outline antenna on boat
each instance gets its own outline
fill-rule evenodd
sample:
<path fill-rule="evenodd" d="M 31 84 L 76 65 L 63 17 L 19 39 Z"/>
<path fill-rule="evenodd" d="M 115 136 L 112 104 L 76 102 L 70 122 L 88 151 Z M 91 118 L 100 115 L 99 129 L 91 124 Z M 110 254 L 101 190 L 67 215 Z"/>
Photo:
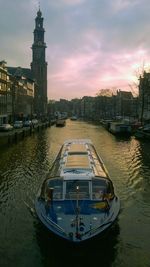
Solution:
<path fill-rule="evenodd" d="M 79 215 L 79 186 L 76 186 L 77 197 L 76 208 L 76 214 Z"/>
<path fill-rule="evenodd" d="M 80 221 L 79 214 L 80 210 L 79 205 L 79 188 L 80 190 L 79 186 L 76 186 L 76 194 L 77 192 L 76 197 L 77 195 L 76 202 L 76 238 L 80 239 L 81 237 L 80 233 L 79 232 L 79 227 Z"/>

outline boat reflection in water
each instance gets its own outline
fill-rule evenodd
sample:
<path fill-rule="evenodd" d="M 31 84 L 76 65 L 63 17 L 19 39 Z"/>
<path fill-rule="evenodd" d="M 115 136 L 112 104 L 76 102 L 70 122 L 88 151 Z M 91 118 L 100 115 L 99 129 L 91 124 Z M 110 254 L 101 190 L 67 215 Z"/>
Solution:
<path fill-rule="evenodd" d="M 51 231 L 55 234 L 67 240 L 77 243 L 90 239 L 95 236 L 99 235 L 106 231 L 115 222 L 120 210 L 120 202 L 118 198 L 115 194 L 113 184 L 103 163 L 96 151 L 92 143 L 89 139 L 70 139 L 65 142 L 61 148 L 57 156 L 47 177 L 43 183 L 41 189 L 40 189 L 35 202 L 35 209 L 38 216 L 42 223 Z"/>

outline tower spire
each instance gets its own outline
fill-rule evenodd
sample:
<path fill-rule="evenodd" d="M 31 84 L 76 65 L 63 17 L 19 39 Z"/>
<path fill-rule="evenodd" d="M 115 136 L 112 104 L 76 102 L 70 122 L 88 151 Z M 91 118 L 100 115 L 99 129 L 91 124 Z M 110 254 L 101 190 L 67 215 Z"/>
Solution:
<path fill-rule="evenodd" d="M 47 63 L 45 59 L 45 56 L 46 44 L 44 40 L 44 35 L 45 31 L 43 27 L 43 20 L 42 13 L 40 9 L 40 1 L 39 3 L 39 9 L 37 13 L 37 15 L 35 19 L 34 40 L 32 47 L 32 59 L 31 68 L 32 72 L 37 84 L 37 88 L 35 90 L 35 111 L 39 116 L 43 116 L 46 115 L 47 111 Z"/>

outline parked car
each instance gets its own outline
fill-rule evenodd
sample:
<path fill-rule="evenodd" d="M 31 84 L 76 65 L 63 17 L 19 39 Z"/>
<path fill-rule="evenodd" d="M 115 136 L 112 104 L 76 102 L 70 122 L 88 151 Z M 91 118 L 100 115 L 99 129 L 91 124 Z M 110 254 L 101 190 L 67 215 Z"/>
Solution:
<path fill-rule="evenodd" d="M 33 126 L 38 124 L 38 120 L 36 119 L 32 119 L 32 124 Z"/>
<path fill-rule="evenodd" d="M 14 125 L 14 128 L 18 129 L 23 127 L 23 122 L 21 121 L 15 121 L 13 127 Z"/>
<path fill-rule="evenodd" d="M 23 126 L 26 127 L 31 127 L 32 125 L 32 121 L 30 120 L 26 120 L 25 122 L 24 120 Z"/>
<path fill-rule="evenodd" d="M 13 130 L 13 126 L 7 123 L 8 124 L 4 124 L 0 125 L 0 131 L 9 131 Z"/>

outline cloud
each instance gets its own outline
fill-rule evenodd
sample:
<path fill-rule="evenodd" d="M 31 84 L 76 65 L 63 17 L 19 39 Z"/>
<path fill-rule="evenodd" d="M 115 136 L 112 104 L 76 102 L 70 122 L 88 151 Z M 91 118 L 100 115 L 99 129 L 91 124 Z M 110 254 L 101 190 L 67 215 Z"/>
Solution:
<path fill-rule="evenodd" d="M 66 98 L 81 97 L 85 95 L 95 95 L 98 89 L 116 86 L 123 89 L 128 88 L 128 84 L 134 80 L 137 67 L 145 65 L 149 66 L 150 58 L 150 36 L 149 32 L 150 18 L 149 14 L 150 4 L 150 0 L 136 0 L 132 1 L 126 0 L 56 0 L 40 0 L 40 8 L 44 18 L 45 40 L 47 45 L 46 54 L 46 59 L 48 63 L 48 94 L 49 98 Z M 32 53 L 31 48 L 33 41 L 33 32 L 35 25 L 34 21 L 39 7 L 38 1 L 34 0 L 17 0 L 11 1 L 5 0 L 0 0 L 1 9 L 0 12 L 0 34 L 1 38 L 0 47 L 0 51 L 1 59 L 5 59 L 9 65 L 29 67 L 32 59 Z"/>
<path fill-rule="evenodd" d="M 80 5 L 86 2 L 86 0 L 59 0 L 55 1 L 49 1 L 49 5 L 57 8 L 59 7 L 66 6 L 71 6 Z"/>

